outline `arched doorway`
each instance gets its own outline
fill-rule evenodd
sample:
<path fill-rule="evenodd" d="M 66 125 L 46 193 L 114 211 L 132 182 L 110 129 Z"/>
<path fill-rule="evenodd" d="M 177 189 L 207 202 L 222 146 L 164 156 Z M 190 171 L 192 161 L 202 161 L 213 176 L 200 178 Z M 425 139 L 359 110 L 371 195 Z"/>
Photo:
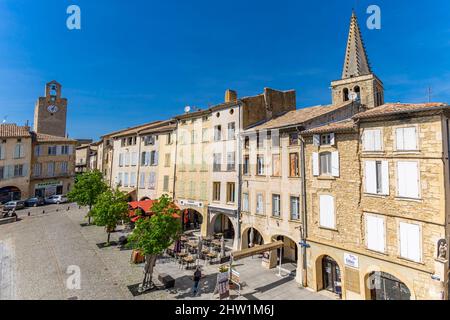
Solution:
<path fill-rule="evenodd" d="M 0 188 L 0 203 L 5 203 L 11 201 L 17 200 L 21 200 L 22 194 L 21 195 L 21 190 L 18 188 L 13 186 L 10 186 L 6 187 Z"/>
<path fill-rule="evenodd" d="M 326 256 L 319 257 L 316 262 L 316 269 L 318 281 L 318 290 L 326 290 L 342 296 L 342 284 L 341 269 L 336 261 L 332 257 L 325 255 Z"/>
<path fill-rule="evenodd" d="M 244 249 L 252 247 L 259 245 L 263 245 L 264 244 L 264 240 L 262 234 L 255 228 L 250 227 L 243 232 L 242 241 L 242 249 Z"/>
<path fill-rule="evenodd" d="M 292 276 L 296 274 L 298 259 L 298 250 L 297 243 L 290 238 L 286 236 L 279 235 L 273 237 L 273 241 L 283 241 L 284 245 L 280 250 L 277 250 L 277 265 L 279 265 L 281 260 L 282 269 L 289 272 Z"/>
<path fill-rule="evenodd" d="M 219 233 L 223 234 L 224 238 L 226 239 L 233 240 L 235 236 L 235 232 L 231 219 L 227 216 L 223 214 L 219 214 L 215 217 L 213 225 L 213 230 L 214 234 L 218 234 Z"/>
<path fill-rule="evenodd" d="M 203 222 L 203 218 L 202 214 L 197 211 L 193 209 L 184 209 L 183 212 L 182 217 L 183 231 L 191 231 L 196 230 L 194 231 L 199 231 Z"/>
<path fill-rule="evenodd" d="M 370 300 L 411 300 L 411 295 L 410 291 L 406 285 L 401 281 L 394 276 L 388 273 L 376 271 L 369 274 L 366 280 L 366 284 L 370 293 Z"/>

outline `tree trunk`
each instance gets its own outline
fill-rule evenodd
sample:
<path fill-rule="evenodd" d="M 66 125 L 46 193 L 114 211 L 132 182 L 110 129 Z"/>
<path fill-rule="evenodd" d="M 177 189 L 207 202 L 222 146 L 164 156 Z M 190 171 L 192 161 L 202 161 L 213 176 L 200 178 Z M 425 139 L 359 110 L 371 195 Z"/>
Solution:
<path fill-rule="evenodd" d="M 91 215 L 90 217 L 92 205 L 89 205 L 88 219 L 88 223 L 90 226 L 91 222 Z"/>
<path fill-rule="evenodd" d="M 111 233 L 109 231 L 107 234 L 107 244 L 111 243 L 110 242 L 110 237 Z"/>
<path fill-rule="evenodd" d="M 144 292 L 149 290 L 153 288 L 152 277 L 154 267 L 156 263 L 156 261 L 157 255 L 146 255 L 145 258 L 144 274 L 144 278 L 142 283 L 139 288 L 139 292 Z"/>

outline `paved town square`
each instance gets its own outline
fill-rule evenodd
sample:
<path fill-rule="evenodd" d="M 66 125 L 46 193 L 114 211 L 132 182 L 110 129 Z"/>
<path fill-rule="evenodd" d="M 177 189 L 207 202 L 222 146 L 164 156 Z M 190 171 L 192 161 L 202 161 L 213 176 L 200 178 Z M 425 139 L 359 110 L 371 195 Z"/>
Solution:
<path fill-rule="evenodd" d="M 95 299 L 218 299 L 218 294 L 214 295 L 218 265 L 204 265 L 203 270 L 205 276 L 201 281 L 201 295 L 193 298 L 191 292 L 193 270 L 180 269 L 178 265 L 167 257 L 160 259 L 156 265 L 155 278 L 162 272 L 171 275 L 175 280 L 175 288 L 166 290 L 157 290 L 135 297 L 128 287 L 141 283 L 143 275 L 143 264 L 135 265 L 130 263 L 130 250 L 124 250 L 117 246 L 100 249 L 96 244 L 105 242 L 105 233 L 103 228 L 94 226 L 81 227 L 88 221 L 84 218 L 86 211 L 73 204 L 45 207 L 45 215 L 42 208 L 35 208 L 18 212 L 20 220 L 16 224 L 0 225 L 0 300 L 15 299 Z M 231 291 L 232 299 L 264 300 L 268 299 L 283 300 L 311 300 L 332 299 L 334 297 L 315 293 L 299 287 L 292 277 L 278 277 L 278 270 L 267 270 L 262 268 L 260 258 L 246 258 L 235 265 L 245 283 L 240 296 L 235 291 Z M 81 273 L 81 288 L 73 290 L 67 288 L 68 271 L 71 266 L 79 266 Z M 113 235 L 112 240 L 117 240 L 121 234 L 120 230 Z"/>

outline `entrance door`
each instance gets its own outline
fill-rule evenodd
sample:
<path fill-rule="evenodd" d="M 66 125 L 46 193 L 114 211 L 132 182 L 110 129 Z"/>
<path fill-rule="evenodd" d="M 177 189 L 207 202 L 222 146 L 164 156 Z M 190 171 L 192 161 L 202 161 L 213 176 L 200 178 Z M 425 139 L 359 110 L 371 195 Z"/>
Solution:
<path fill-rule="evenodd" d="M 56 194 L 58 195 L 62 195 L 63 193 L 63 186 L 57 186 L 56 190 Z"/>
<path fill-rule="evenodd" d="M 410 300 L 410 292 L 406 285 L 395 277 L 389 274 L 382 272 L 375 272 L 371 274 L 369 279 L 372 287 L 371 292 L 371 300 Z"/>
<path fill-rule="evenodd" d="M 327 256 L 322 259 L 323 281 L 324 289 L 332 292 L 337 294 L 341 294 L 341 274 L 340 269 L 335 260 Z"/>

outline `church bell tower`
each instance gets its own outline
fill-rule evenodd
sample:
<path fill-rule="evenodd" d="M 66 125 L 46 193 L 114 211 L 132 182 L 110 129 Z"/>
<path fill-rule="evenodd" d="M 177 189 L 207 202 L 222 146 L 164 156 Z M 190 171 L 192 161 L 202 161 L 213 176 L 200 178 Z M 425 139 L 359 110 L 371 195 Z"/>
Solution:
<path fill-rule="evenodd" d="M 351 19 L 345 58 L 341 80 L 331 82 L 333 104 L 339 104 L 351 100 L 355 100 L 360 102 L 363 108 L 370 109 L 384 104 L 384 93 L 383 84 L 379 78 L 372 72 L 364 43 L 362 37 L 356 14 L 353 11 Z"/>
<path fill-rule="evenodd" d="M 55 81 L 53 81 L 46 84 L 45 97 L 40 97 L 36 103 L 34 117 L 34 132 L 45 134 L 62 137 L 66 136 L 67 101 L 67 99 L 61 97 L 61 84 Z"/>

